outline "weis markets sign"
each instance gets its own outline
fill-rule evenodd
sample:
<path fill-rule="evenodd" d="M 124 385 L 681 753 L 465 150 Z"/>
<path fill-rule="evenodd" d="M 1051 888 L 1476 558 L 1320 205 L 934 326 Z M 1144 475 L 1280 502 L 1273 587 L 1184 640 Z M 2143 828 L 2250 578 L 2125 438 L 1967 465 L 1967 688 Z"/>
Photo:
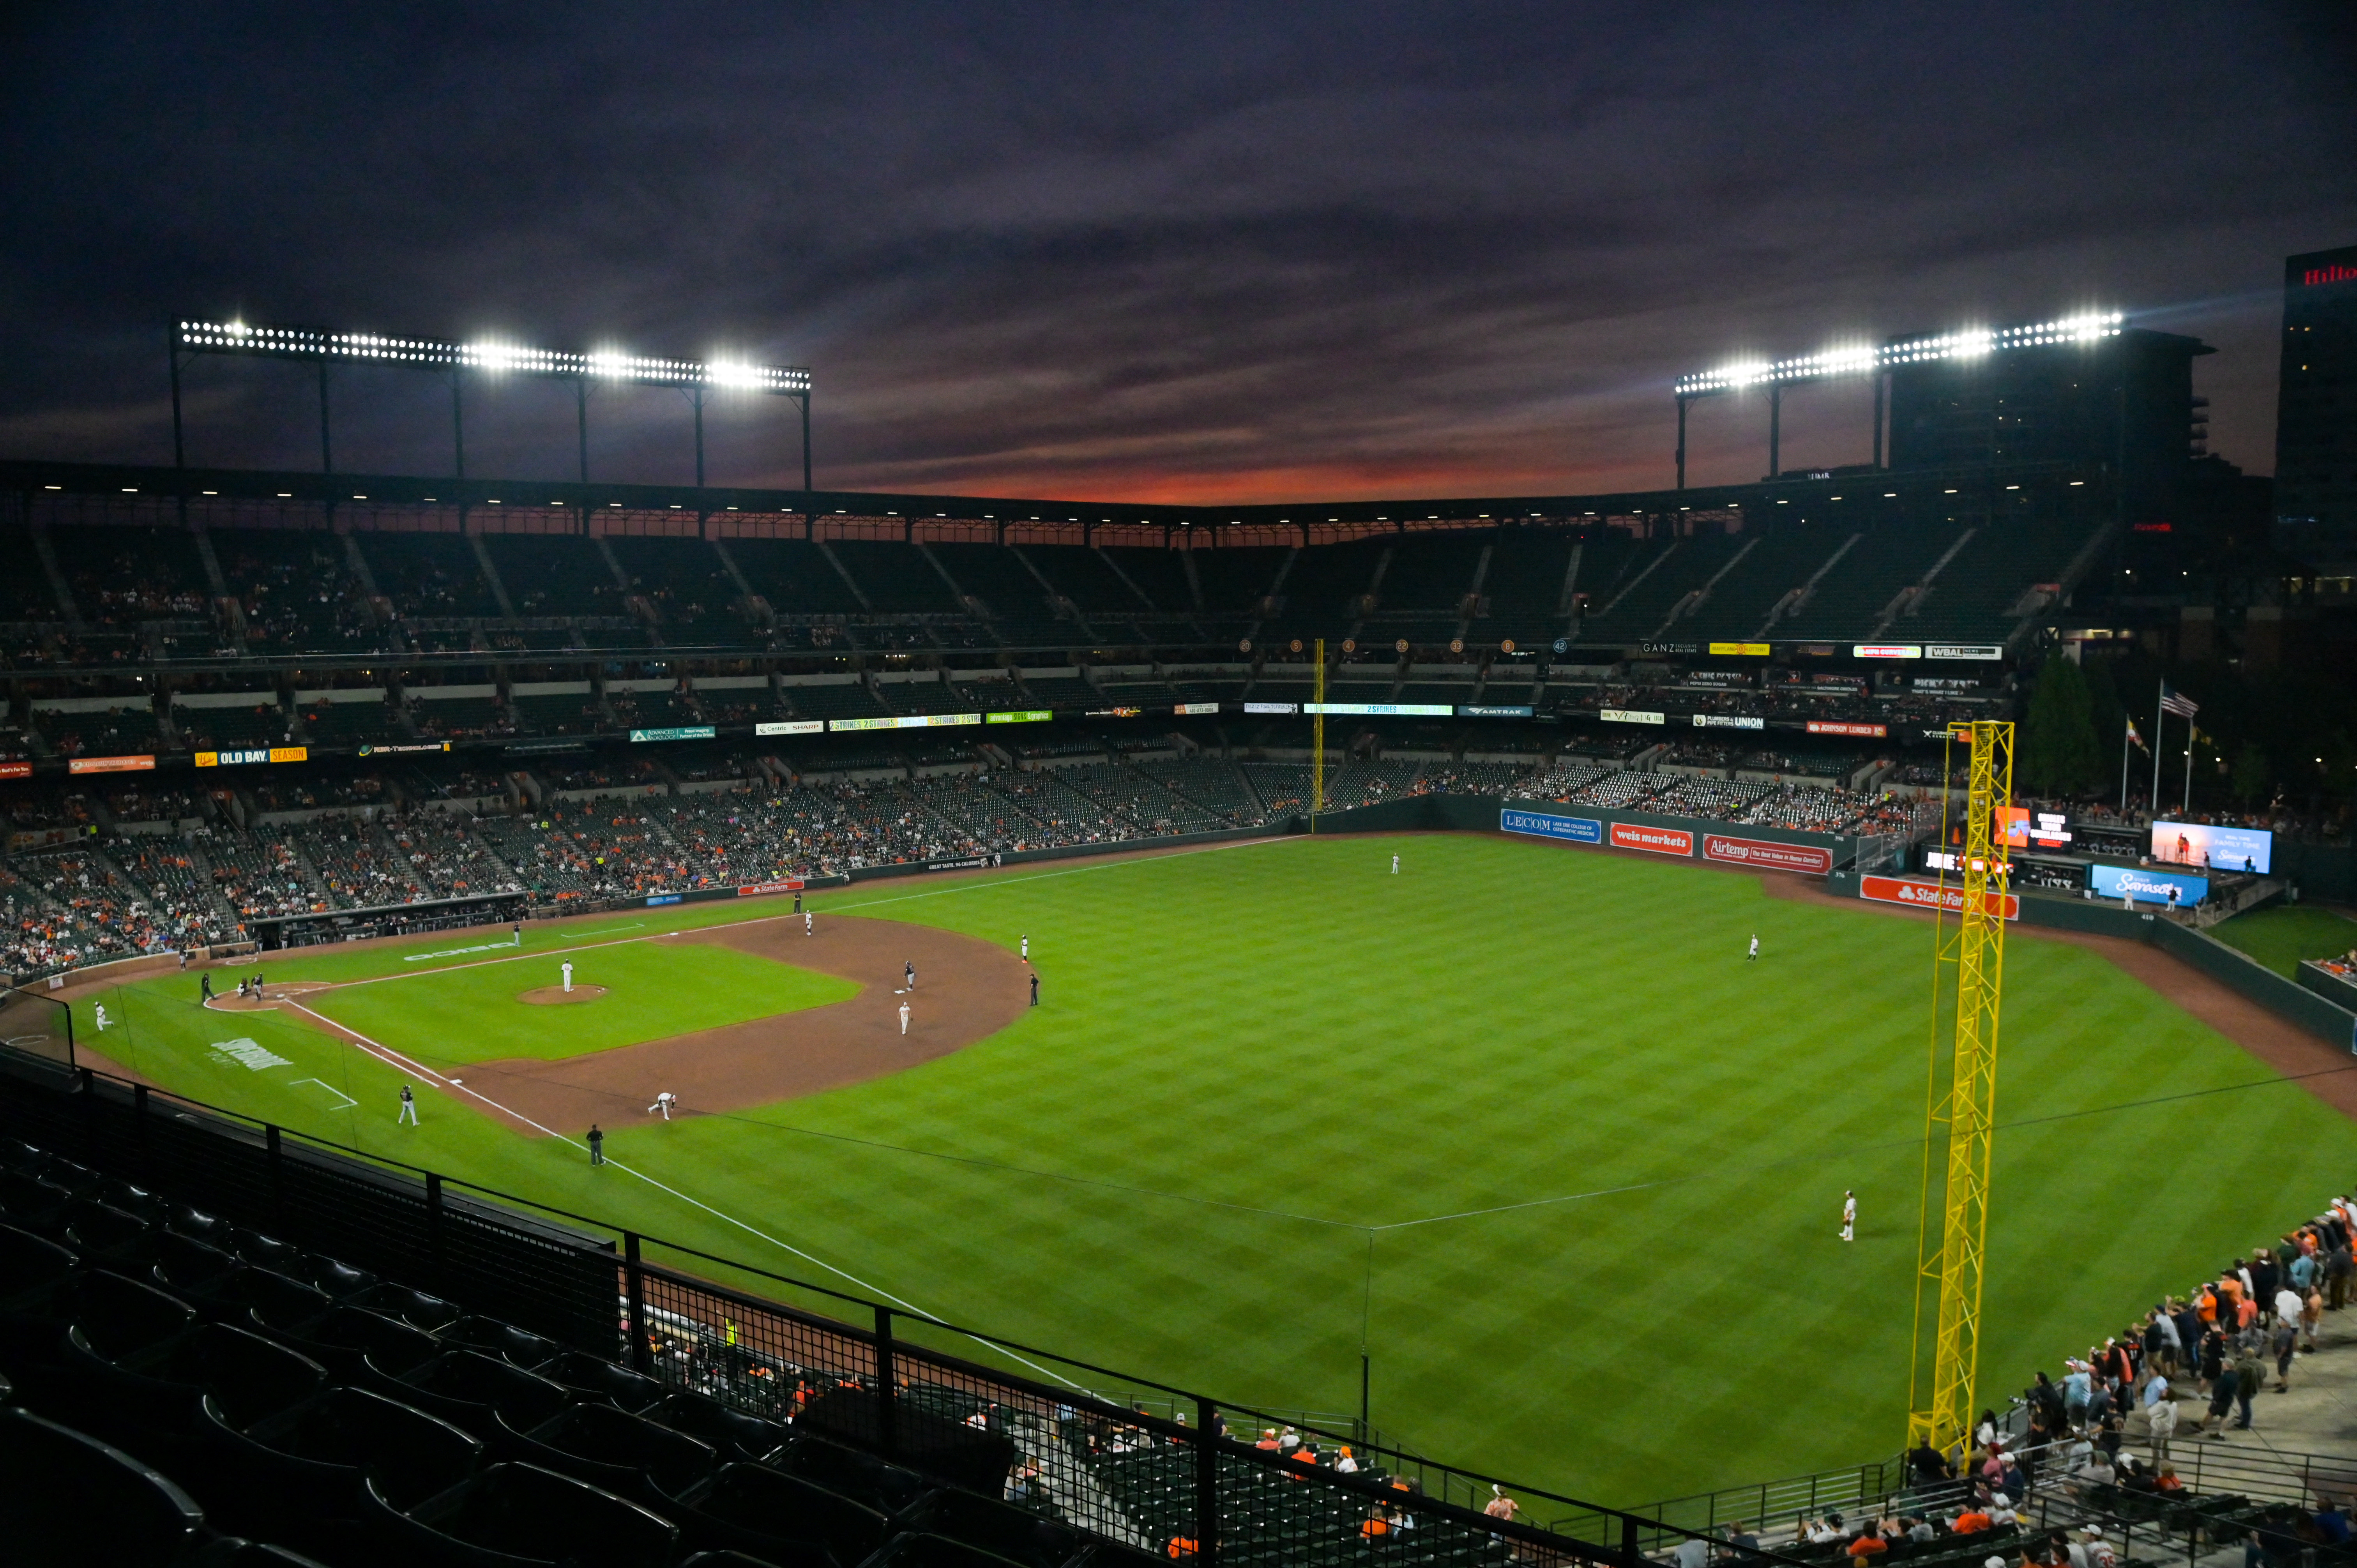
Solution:
<path fill-rule="evenodd" d="M 1703 858 L 1709 861 L 1822 875 L 1832 870 L 1833 852 L 1826 847 L 1706 833 L 1703 843 Z"/>
<path fill-rule="evenodd" d="M 1618 821 L 1611 822 L 1609 841 L 1612 847 L 1690 857 L 1694 852 L 1694 835 L 1689 830 Z"/>
<path fill-rule="evenodd" d="M 1502 832 L 1594 844 L 1602 843 L 1602 825 L 1601 821 L 1505 808 L 1501 810 L 1500 825 Z"/>
<path fill-rule="evenodd" d="M 1960 886 L 1947 886 L 1913 879 L 1867 875 L 1861 879 L 1861 896 L 1870 899 L 1962 914 L 1965 908 L 1964 891 Z M 2019 897 L 2008 893 L 1986 895 L 1988 910 L 2009 921 L 2019 918 Z"/>

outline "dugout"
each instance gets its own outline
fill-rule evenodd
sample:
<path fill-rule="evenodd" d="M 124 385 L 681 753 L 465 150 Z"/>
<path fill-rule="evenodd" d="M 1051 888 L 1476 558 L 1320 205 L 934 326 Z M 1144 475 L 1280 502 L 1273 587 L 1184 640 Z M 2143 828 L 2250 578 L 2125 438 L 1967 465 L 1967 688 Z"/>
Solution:
<path fill-rule="evenodd" d="M 246 924 L 264 950 L 314 946 L 380 937 L 404 936 L 519 921 L 529 917 L 529 895 L 520 891 L 428 900 L 346 910 L 311 911 L 287 916 L 249 918 Z"/>

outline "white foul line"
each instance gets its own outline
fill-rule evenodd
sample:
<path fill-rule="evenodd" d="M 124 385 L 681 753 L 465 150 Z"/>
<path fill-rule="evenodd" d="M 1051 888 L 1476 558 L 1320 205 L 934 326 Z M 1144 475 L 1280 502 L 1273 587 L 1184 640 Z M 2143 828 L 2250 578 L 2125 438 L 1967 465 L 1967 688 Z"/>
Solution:
<path fill-rule="evenodd" d="M 934 1315 L 862 1279 L 619 1161 L 607 1158 L 604 1163 L 852 1283 L 920 1317 L 941 1322 Z M 287 1004 L 350 1036 L 365 1051 L 386 1064 L 411 1069 L 447 1088 L 471 1097 L 533 1130 L 586 1152 L 586 1144 L 540 1123 L 458 1080 L 435 1071 L 334 1020 L 327 1018 L 290 998 Z M 1006 1348 L 972 1335 L 964 1336 L 1078 1391 L 1088 1392 L 1085 1387 Z"/>

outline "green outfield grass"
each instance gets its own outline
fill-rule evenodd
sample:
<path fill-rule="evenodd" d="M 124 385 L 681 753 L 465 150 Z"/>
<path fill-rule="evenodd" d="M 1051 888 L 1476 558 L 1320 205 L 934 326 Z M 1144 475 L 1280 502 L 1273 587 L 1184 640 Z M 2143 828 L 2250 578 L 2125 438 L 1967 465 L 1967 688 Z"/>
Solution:
<path fill-rule="evenodd" d="M 1376 1425 L 1429 1454 L 1620 1504 L 1848 1463 L 1894 1451 L 1902 1427 L 1929 1028 L 1930 929 L 1908 918 L 1770 898 L 1752 876 L 1491 837 L 1303 839 L 1155 859 L 1029 867 L 958 883 L 872 883 L 816 900 L 821 918 L 881 918 L 954 928 L 1010 948 L 1028 935 L 1043 1004 L 970 1050 L 869 1084 L 734 1115 L 609 1124 L 608 1154 L 743 1223 L 734 1225 L 550 1140 L 526 1140 L 435 1095 L 421 1129 L 391 1126 L 396 1077 L 287 1018 L 235 1015 L 232 1026 L 290 1065 L 256 1069 L 210 1048 L 228 1015 L 194 1014 L 178 975 L 115 992 L 125 1058 L 161 1081 L 300 1127 L 806 1278 L 828 1265 L 936 1315 L 1239 1401 L 1351 1412 L 1369 1351 Z M 2344 1119 L 2083 948 L 2017 937 L 2008 946 L 1984 1402 L 2001 1398 L 2344 1186 L 2357 1138 Z M 368 1034 L 421 1057 L 443 1051 L 431 989 L 388 983 Z M 1861 1197 L 1858 1241 L 1835 1239 L 1843 1189 Z M 562 928 L 530 933 L 529 954 L 583 939 Z M 383 951 L 316 961 L 398 968 Z M 662 923 L 718 918 L 708 907 L 665 913 Z M 2221 1180 L 2216 1149 L 2244 1151 Z"/>
<path fill-rule="evenodd" d="M 2287 977 L 2297 978 L 2300 961 L 2341 957 L 2357 947 L 2357 921 L 2326 909 L 2313 907 L 2278 905 L 2230 918 L 2211 929 L 2211 934 Z"/>

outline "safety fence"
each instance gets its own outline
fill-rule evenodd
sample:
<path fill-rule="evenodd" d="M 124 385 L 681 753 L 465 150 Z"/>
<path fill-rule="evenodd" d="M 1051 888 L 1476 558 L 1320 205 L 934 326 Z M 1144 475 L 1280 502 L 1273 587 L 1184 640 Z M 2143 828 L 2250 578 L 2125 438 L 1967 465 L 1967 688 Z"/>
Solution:
<path fill-rule="evenodd" d="M 1386 1444 L 1377 1434 L 1217 1401 L 331 1144 L 125 1079 L 0 1048 L 0 1129 L 173 1199 L 448 1298 L 572 1346 L 983 1494 L 1010 1498 L 1130 1549 L 1234 1563 L 1358 1564 L 1381 1561 L 1637 1566 L 1645 1552 L 1700 1533 L 1679 1525 L 1451 1466 Z M 1292 1426 L 1315 1458 L 1230 1437 L 1231 1429 Z M 1502 1495 L 1533 1517 L 1519 1522 L 1483 1511 Z"/>

